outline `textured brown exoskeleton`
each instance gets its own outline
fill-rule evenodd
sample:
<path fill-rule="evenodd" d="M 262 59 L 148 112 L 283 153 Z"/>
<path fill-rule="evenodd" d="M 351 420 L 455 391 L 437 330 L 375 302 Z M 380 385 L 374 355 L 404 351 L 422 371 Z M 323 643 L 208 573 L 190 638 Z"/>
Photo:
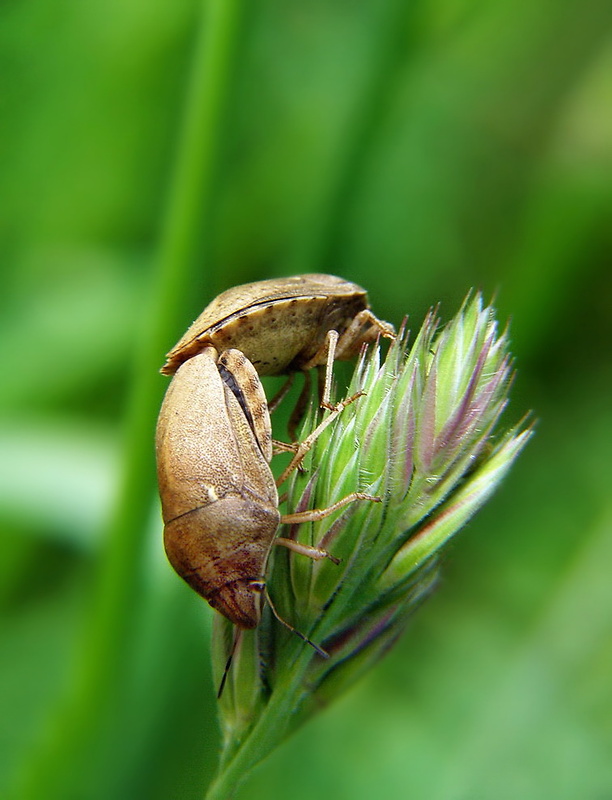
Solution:
<path fill-rule="evenodd" d="M 260 621 L 262 593 L 265 589 L 266 568 L 271 546 L 280 544 L 312 558 L 333 558 L 325 551 L 276 536 L 280 522 L 295 523 L 319 519 L 357 499 L 380 500 L 363 494 L 353 493 L 327 509 L 301 512 L 280 517 L 277 489 L 269 464 L 272 454 L 271 426 L 265 395 L 255 369 L 242 352 L 231 348 L 220 355 L 210 345 L 180 365 L 166 393 L 158 420 L 156 446 L 159 485 L 164 523 L 164 544 L 170 562 L 179 575 L 212 606 L 240 628 L 255 628 Z M 349 400 L 337 406 L 318 429 L 327 424 Z M 317 431 L 301 447 L 306 453 Z"/>
<path fill-rule="evenodd" d="M 244 353 L 261 376 L 274 375 L 307 370 L 326 363 L 328 356 L 327 333 L 336 330 L 339 336 L 334 358 L 349 359 L 358 353 L 362 344 L 373 341 L 379 336 L 394 338 L 393 326 L 376 318 L 370 310 L 366 291 L 358 285 L 332 275 L 320 274 L 306 274 L 298 276 L 266 280 L 237 286 L 222 293 L 211 302 L 167 355 L 167 360 L 160 372 L 172 375 L 182 363 L 208 346 L 213 346 L 219 353 L 233 347 Z"/>

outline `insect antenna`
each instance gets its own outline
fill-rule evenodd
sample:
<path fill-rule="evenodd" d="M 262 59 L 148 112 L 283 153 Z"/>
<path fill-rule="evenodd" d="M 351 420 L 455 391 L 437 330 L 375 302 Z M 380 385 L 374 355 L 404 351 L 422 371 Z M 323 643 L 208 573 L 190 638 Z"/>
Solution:
<path fill-rule="evenodd" d="M 233 639 L 231 648 L 224 670 L 217 694 L 217 700 L 221 698 L 227 679 L 236 649 L 242 633 L 241 629 L 234 626 Z"/>
<path fill-rule="evenodd" d="M 266 599 L 275 618 L 283 625 L 312 647 L 320 656 L 326 659 L 330 657 L 328 653 L 312 641 L 300 631 L 294 627 L 280 616 L 273 603 L 266 586 L 263 587 Z"/>

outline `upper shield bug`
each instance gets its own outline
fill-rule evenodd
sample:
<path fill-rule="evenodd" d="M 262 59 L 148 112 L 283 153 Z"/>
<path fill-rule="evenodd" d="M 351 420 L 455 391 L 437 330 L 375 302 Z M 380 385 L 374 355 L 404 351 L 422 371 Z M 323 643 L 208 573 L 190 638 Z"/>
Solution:
<path fill-rule="evenodd" d="M 260 620 L 262 592 L 268 598 L 265 581 L 268 557 L 273 544 L 280 544 L 314 558 L 333 558 L 325 551 L 276 536 L 280 522 L 297 523 L 319 519 L 358 499 L 380 501 L 365 494 L 353 493 L 327 509 L 300 512 L 283 516 L 279 514 L 277 489 L 269 464 L 272 454 L 271 428 L 268 408 L 259 378 L 253 366 L 241 351 L 230 349 L 220 355 L 209 345 L 179 367 L 166 393 L 158 420 L 156 446 L 159 485 L 164 523 L 164 544 L 169 560 L 179 575 L 215 608 L 240 628 L 255 628 Z M 337 406 L 302 445 L 302 452 L 306 451 L 320 430 L 347 404 L 350 399 Z M 277 618 L 307 641 L 305 637 L 278 616 L 270 603 Z"/>
<path fill-rule="evenodd" d="M 357 353 L 363 343 L 373 341 L 379 336 L 394 338 L 394 326 L 380 320 L 370 311 L 366 291 L 358 285 L 332 275 L 320 274 L 307 274 L 298 276 L 266 280 L 237 286 L 222 293 L 211 302 L 167 355 L 167 360 L 160 372 L 173 375 L 181 364 L 210 345 L 220 352 L 232 348 L 243 351 L 261 377 L 305 370 L 327 363 L 328 355 L 327 333 L 334 329 L 339 335 L 335 355 L 335 359 L 348 359 Z"/>

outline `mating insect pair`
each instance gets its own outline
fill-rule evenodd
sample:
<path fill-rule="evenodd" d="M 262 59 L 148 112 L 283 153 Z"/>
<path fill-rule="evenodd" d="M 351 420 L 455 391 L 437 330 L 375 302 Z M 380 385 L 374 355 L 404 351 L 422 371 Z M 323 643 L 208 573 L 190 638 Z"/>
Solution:
<path fill-rule="evenodd" d="M 334 276 L 308 275 L 244 285 L 225 292 L 212 302 L 170 353 L 162 372 L 174 375 L 163 402 L 158 421 L 156 448 L 166 554 L 175 570 L 198 593 L 239 628 L 255 628 L 260 622 L 262 593 L 266 597 L 273 612 L 282 623 L 295 630 L 277 615 L 266 588 L 266 569 L 271 547 L 278 544 L 315 559 L 333 558 L 327 551 L 276 536 L 280 524 L 318 520 L 357 500 L 381 500 L 356 491 L 331 507 L 280 516 L 277 486 L 270 468 L 273 447 L 269 408 L 259 376 L 296 371 L 327 364 L 323 404 L 330 411 L 307 440 L 295 446 L 292 461 L 278 480 L 279 485 L 297 465 L 322 431 L 353 398 L 333 406 L 328 402 L 333 358 L 349 358 L 365 343 L 381 336 L 393 337 L 393 327 L 377 319 L 369 309 L 364 289 Z M 324 655 L 323 650 L 295 631 Z"/>

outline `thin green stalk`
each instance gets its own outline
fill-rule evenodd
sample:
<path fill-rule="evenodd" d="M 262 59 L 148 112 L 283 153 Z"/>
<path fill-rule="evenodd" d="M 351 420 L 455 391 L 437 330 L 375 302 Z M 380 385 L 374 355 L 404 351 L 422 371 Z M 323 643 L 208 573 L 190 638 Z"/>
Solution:
<path fill-rule="evenodd" d="M 99 733 L 108 705 L 117 698 L 129 659 L 130 634 L 137 622 L 139 590 L 143 571 L 146 524 L 150 512 L 154 483 L 153 436 L 163 383 L 158 374 L 162 354 L 167 350 L 179 325 L 199 255 L 206 238 L 217 154 L 222 129 L 225 105 L 230 88 L 235 46 L 242 9 L 241 0 L 204 0 L 196 39 L 192 74 L 162 228 L 156 272 L 148 302 L 144 303 L 140 337 L 136 344 L 132 383 L 127 404 L 124 437 L 124 460 L 116 501 L 109 521 L 93 601 L 94 606 L 78 655 L 71 692 L 57 708 L 49 737 L 29 761 L 17 796 L 48 799 L 71 794 L 65 788 L 75 768 L 88 756 L 94 736 Z"/>
<path fill-rule="evenodd" d="M 261 715 L 247 736 L 236 748 L 231 756 L 226 758 L 234 742 L 227 742 L 225 751 L 222 755 L 219 773 L 210 786 L 205 796 L 205 800 L 227 800 L 232 797 L 243 781 L 248 778 L 251 770 L 265 758 L 285 737 L 292 711 L 299 705 L 299 695 L 304 692 L 303 682 L 305 670 L 314 656 L 309 647 L 305 645 L 300 655 L 286 672 L 286 680 L 280 680 Z"/>

